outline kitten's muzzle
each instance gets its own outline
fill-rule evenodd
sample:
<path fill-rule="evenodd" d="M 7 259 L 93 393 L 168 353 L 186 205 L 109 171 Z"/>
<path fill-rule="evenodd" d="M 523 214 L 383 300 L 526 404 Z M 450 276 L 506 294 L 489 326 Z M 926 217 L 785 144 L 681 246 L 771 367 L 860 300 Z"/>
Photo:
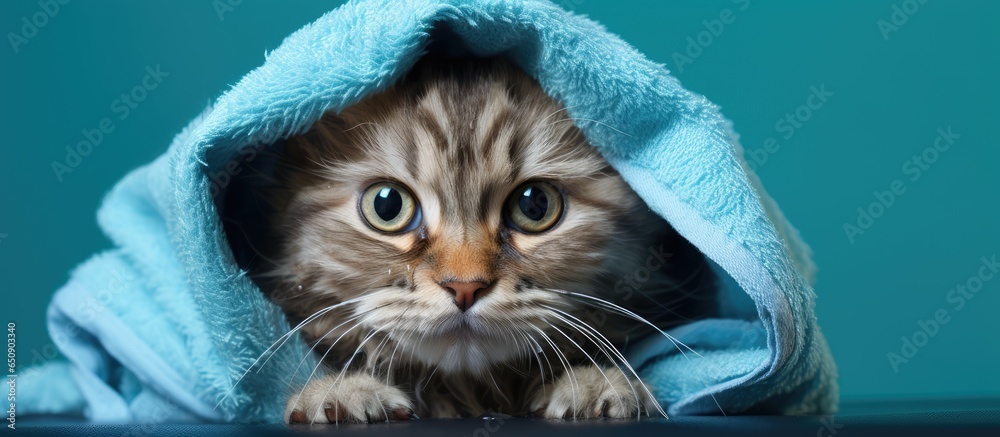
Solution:
<path fill-rule="evenodd" d="M 440 283 L 439 285 L 454 296 L 455 303 L 461 312 L 465 312 L 475 304 L 476 300 L 484 295 L 492 288 L 492 284 L 479 281 L 472 281 L 468 282 L 460 281 L 449 281 Z"/>

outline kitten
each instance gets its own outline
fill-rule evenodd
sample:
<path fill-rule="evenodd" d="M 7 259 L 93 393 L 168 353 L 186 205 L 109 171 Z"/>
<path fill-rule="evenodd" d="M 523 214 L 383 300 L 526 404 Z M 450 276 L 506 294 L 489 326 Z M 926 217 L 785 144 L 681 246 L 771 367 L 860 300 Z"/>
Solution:
<path fill-rule="evenodd" d="M 551 418 L 626 417 L 663 412 L 617 351 L 626 344 L 652 332 L 650 323 L 662 329 L 703 313 L 696 307 L 710 280 L 702 256 L 647 207 L 581 133 L 562 106 L 546 94 L 535 80 L 503 60 L 427 57 L 399 83 L 342 111 L 326 115 L 306 133 L 288 139 L 275 166 L 268 200 L 274 209 L 254 277 L 300 328 L 330 371 L 312 374 L 306 386 L 289 396 L 284 420 L 291 423 L 361 422 L 418 417 L 470 417 L 489 411 Z"/>

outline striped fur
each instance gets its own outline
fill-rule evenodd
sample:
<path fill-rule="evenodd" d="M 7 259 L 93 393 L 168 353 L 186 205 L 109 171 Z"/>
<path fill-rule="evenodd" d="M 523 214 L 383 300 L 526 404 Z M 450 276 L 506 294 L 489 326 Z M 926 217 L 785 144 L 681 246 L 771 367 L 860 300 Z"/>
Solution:
<path fill-rule="evenodd" d="M 290 397 L 287 419 L 294 421 L 370 420 L 395 417 L 393 411 L 412 410 L 423 417 L 475 416 L 489 410 L 521 415 L 534 411 L 550 416 L 635 415 L 642 402 L 631 403 L 633 375 L 616 368 L 615 359 L 569 321 L 568 314 L 593 327 L 617 347 L 647 332 L 645 325 L 551 290 L 567 290 L 607 300 L 632 310 L 663 327 L 679 320 L 668 311 L 655 309 L 657 302 L 679 302 L 672 266 L 654 269 L 638 295 L 620 293 L 621 280 L 644 268 L 654 251 L 674 252 L 679 240 L 666 223 L 650 211 L 575 127 L 565 108 L 547 95 L 532 78 L 501 60 L 426 58 L 402 82 L 337 114 L 329 114 L 304 134 L 289 139 L 275 177 L 283 188 L 271 199 L 278 207 L 273 234 L 278 243 L 265 271 L 256 276 L 296 324 L 330 305 L 351 302 L 304 325 L 303 331 L 335 376 L 317 379 Z M 394 236 L 367 227 L 357 208 L 361 191 L 376 181 L 392 181 L 409 188 L 419 202 L 423 220 L 415 230 Z M 501 218 L 507 199 L 522 182 L 549 181 L 564 192 L 566 207 L 557 226 L 537 235 L 510 229 Z M 450 280 L 491 282 L 491 289 L 464 313 L 439 283 Z M 589 410 L 571 400 L 584 395 L 580 385 L 593 387 Z M 573 380 L 575 373 L 592 375 L 589 380 Z M 597 377 L 595 364 L 610 370 Z"/>

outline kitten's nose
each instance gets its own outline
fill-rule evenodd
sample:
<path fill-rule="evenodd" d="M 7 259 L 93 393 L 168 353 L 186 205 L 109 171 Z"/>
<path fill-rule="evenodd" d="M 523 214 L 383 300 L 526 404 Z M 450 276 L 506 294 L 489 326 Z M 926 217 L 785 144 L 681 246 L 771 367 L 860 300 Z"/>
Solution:
<path fill-rule="evenodd" d="M 490 284 L 478 281 L 467 282 L 457 281 L 441 282 L 439 285 L 455 296 L 455 304 L 463 313 L 473 306 L 480 293 L 490 287 Z"/>

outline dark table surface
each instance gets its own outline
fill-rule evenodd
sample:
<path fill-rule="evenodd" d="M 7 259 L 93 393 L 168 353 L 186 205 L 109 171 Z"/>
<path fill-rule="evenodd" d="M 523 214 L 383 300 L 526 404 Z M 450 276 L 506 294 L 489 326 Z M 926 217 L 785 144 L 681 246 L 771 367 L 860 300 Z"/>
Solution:
<path fill-rule="evenodd" d="M 415 436 L 495 437 L 620 436 L 635 437 L 658 436 L 684 436 L 747 435 L 841 437 L 846 436 L 924 436 L 983 435 L 1000 437 L 1000 399 L 964 399 L 945 401 L 873 401 L 845 403 L 837 416 L 809 416 L 791 417 L 769 416 L 728 416 L 674 417 L 670 419 L 556 421 L 540 419 L 511 418 L 500 415 L 458 420 L 426 419 L 403 422 L 351 425 L 304 425 L 289 427 L 278 425 L 198 424 L 174 424 L 82 425 L 72 419 L 24 418 L 18 421 L 18 432 L 27 435 L 167 436 L 209 435 L 216 437 L 255 435 L 324 435 L 367 436 L 398 435 Z"/>

